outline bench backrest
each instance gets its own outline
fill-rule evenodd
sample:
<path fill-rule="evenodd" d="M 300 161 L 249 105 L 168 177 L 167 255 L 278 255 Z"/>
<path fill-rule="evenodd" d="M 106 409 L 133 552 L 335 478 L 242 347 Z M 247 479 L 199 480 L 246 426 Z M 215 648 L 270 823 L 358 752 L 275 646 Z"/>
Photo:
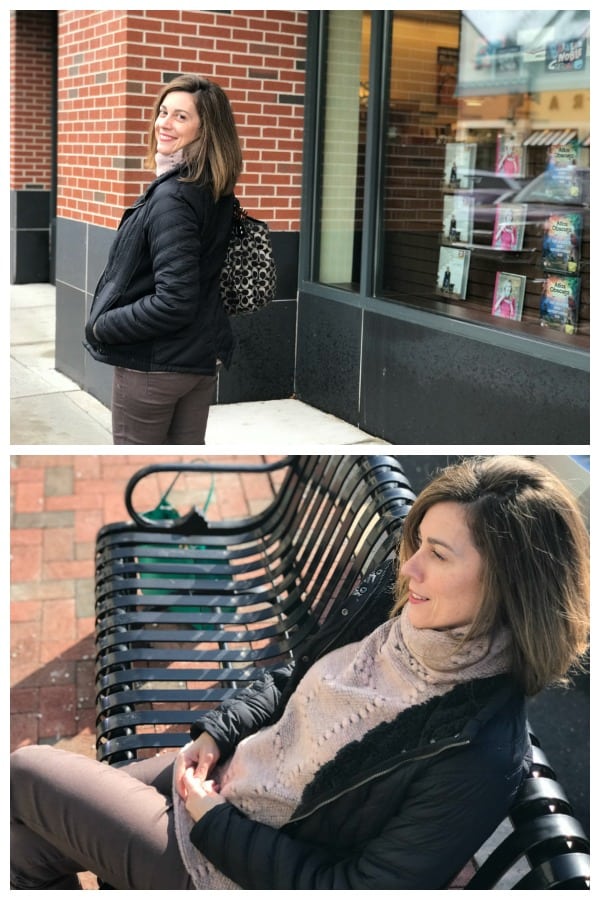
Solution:
<path fill-rule="evenodd" d="M 415 497 L 397 458 L 385 456 L 295 456 L 273 463 L 246 467 L 197 463 L 149 466 L 137 473 L 126 488 L 126 503 L 133 520 L 106 526 L 99 532 L 96 546 L 97 746 L 99 759 L 128 760 L 145 748 L 180 745 L 199 710 L 215 705 L 256 677 L 258 668 L 293 656 L 309 634 L 369 571 L 395 552 L 402 523 Z M 255 516 L 211 523 L 195 509 L 180 519 L 157 522 L 135 511 L 132 498 L 139 481 L 158 472 L 244 472 L 249 476 L 279 469 L 286 473 L 268 508 Z"/>

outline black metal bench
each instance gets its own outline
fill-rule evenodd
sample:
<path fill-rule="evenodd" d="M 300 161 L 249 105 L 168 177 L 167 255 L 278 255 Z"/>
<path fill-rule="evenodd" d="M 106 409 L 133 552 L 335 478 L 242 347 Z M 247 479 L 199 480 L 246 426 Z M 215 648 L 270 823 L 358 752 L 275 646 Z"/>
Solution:
<path fill-rule="evenodd" d="M 524 782 L 507 818 L 476 855 L 474 862 L 476 871 L 464 888 L 471 890 L 510 889 L 590 889 L 590 848 L 589 839 L 576 817 L 555 772 L 535 736 L 531 733 L 533 748 L 533 766 L 529 776 Z"/>
<path fill-rule="evenodd" d="M 296 649 L 325 616 L 338 597 L 345 598 L 360 579 L 395 551 L 402 522 L 415 496 L 397 459 L 390 457 L 295 457 L 272 463 L 243 466 L 210 464 L 153 465 L 140 470 L 127 485 L 125 499 L 132 521 L 107 525 L 98 533 L 96 553 L 96 624 L 97 758 L 116 764 L 136 757 L 143 749 L 179 746 L 187 741 L 186 735 L 199 710 L 218 703 L 256 677 L 257 668 L 294 656 Z M 250 475 L 283 470 L 286 474 L 271 503 L 262 513 L 237 520 L 210 523 L 196 508 L 180 519 L 154 520 L 134 509 L 133 494 L 140 481 L 158 472 L 242 472 Z"/>
<path fill-rule="evenodd" d="M 125 501 L 131 520 L 105 526 L 98 534 L 96 550 L 96 655 L 97 758 L 116 766 L 158 749 L 182 746 L 188 739 L 190 725 L 200 714 L 251 682 L 260 668 L 295 656 L 307 636 L 367 573 L 393 554 L 414 495 L 398 458 L 389 456 L 293 456 L 269 463 L 247 465 L 210 463 L 158 464 L 140 469 L 126 486 Z M 534 770 L 523 786 L 508 818 L 474 858 L 475 873 L 463 887 L 467 889 L 589 889 L 589 843 L 537 741 Z M 261 513 L 227 521 L 211 521 L 196 508 L 178 518 L 167 508 L 150 515 L 136 510 L 133 494 L 144 479 L 157 474 L 203 473 L 211 475 L 230 472 L 249 476 L 277 472 L 282 478 L 266 508 Z"/>

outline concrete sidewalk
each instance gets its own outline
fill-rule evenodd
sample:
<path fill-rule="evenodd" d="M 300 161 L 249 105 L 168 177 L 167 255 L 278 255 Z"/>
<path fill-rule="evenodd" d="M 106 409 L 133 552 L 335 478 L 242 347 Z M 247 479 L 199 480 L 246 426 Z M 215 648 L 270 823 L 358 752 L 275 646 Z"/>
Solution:
<path fill-rule="evenodd" d="M 112 445 L 110 410 L 55 369 L 55 287 L 50 284 L 11 285 L 11 445 Z M 388 444 L 331 415 L 293 399 L 272 401 L 216 405 L 211 410 L 207 430 L 206 445 L 209 450 L 241 450 L 245 453 L 270 451 L 287 452 L 323 446 L 360 446 L 361 450 Z"/>

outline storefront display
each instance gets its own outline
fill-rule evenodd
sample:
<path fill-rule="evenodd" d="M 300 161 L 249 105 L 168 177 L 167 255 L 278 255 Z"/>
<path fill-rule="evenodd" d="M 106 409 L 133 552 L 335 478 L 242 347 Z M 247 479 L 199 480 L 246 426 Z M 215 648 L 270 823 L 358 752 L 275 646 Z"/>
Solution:
<path fill-rule="evenodd" d="M 381 295 L 433 312 L 526 335 L 588 350 L 589 346 L 589 11 L 530 10 L 522 12 L 482 11 L 456 12 L 454 22 L 440 13 L 395 12 L 392 44 L 399 50 L 391 55 L 386 129 L 383 222 L 383 265 L 380 273 Z M 453 101 L 426 77 L 437 59 L 437 77 L 445 76 L 453 38 L 457 43 Z M 569 283 L 569 313 L 559 313 L 558 287 L 552 276 L 577 277 L 577 283 Z M 511 304 L 499 295 L 510 282 Z M 439 42 L 445 48 L 444 73 L 440 67 Z M 400 46 L 418 47 L 414 55 L 400 53 Z M 553 333 L 544 330 L 552 319 Z"/>
<path fill-rule="evenodd" d="M 510 181 L 502 183 L 507 189 L 488 205 L 476 193 L 482 178 L 477 169 L 477 142 L 447 143 L 444 151 L 442 195 L 442 230 L 437 271 L 436 294 L 447 300 L 460 300 L 483 304 L 486 286 L 491 287 L 491 315 L 520 322 L 537 319 L 541 327 L 549 327 L 566 335 L 577 334 L 580 315 L 583 273 L 589 273 L 589 227 L 585 180 L 590 176 L 577 166 L 577 143 L 573 139 L 567 144 L 550 144 L 546 149 L 546 167 L 535 179 L 526 179 L 523 187 L 511 191 Z M 512 133 L 496 135 L 494 175 L 515 179 L 524 177 L 527 148 Z M 490 264 L 490 250 L 520 270 L 508 273 Z M 494 219 L 491 231 L 485 229 L 485 217 Z M 586 301 L 590 282 L 585 280 Z M 529 203 L 515 201 L 529 197 Z"/>

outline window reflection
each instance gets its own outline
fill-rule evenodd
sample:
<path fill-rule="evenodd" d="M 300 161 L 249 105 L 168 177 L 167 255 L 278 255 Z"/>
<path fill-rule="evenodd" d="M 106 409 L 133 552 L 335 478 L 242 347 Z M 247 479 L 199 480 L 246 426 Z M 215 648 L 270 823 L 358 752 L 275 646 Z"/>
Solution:
<path fill-rule="evenodd" d="M 535 335 L 587 345 L 589 328 L 589 71 L 587 66 L 589 13 L 573 11 L 526 11 L 508 14 L 480 11 L 443 13 L 396 12 L 394 16 L 385 144 L 385 170 L 380 224 L 382 253 L 378 270 L 378 293 L 448 315 L 499 326 L 497 310 L 509 308 L 501 294 L 511 287 L 511 327 Z M 554 313 L 547 319 L 548 292 Z"/>

